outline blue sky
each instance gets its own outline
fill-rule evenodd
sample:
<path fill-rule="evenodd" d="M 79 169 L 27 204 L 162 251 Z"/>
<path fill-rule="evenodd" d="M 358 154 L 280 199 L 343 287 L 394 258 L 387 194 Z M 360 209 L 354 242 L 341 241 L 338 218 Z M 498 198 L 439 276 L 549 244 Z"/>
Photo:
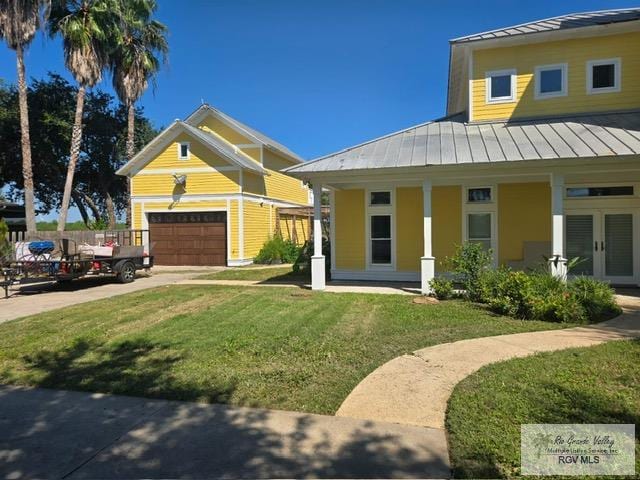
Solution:
<path fill-rule="evenodd" d="M 285 144 L 305 158 L 309 159 L 443 115 L 446 95 L 449 39 L 468 34 L 566 13 L 637 6 L 637 1 L 574 0 L 529 2 L 498 0 L 449 2 L 430 0 L 208 0 L 159 0 L 158 18 L 168 25 L 170 47 L 169 66 L 159 75 L 155 92 L 149 91 L 140 102 L 156 126 L 164 126 L 177 118 L 185 118 L 203 100 Z M 65 74 L 60 43 L 39 35 L 27 54 L 27 75 L 41 79 L 49 70 Z M 0 49 L 0 77 L 15 82 L 15 56 L 3 45 Z M 106 79 L 99 87 L 110 91 L 110 80 Z"/>

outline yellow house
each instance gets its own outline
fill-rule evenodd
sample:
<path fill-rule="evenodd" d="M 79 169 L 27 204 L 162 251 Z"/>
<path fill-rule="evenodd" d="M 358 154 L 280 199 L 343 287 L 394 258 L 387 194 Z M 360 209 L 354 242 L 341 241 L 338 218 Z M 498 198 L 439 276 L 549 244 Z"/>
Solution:
<path fill-rule="evenodd" d="M 451 40 L 447 112 L 446 117 L 409 128 L 285 170 L 290 174 L 312 183 L 316 193 L 323 187 L 331 190 L 331 278 L 336 279 L 392 280 L 421 281 L 425 293 L 431 278 L 447 272 L 446 257 L 452 255 L 456 245 L 466 241 L 479 242 L 492 250 L 495 264 L 504 264 L 521 269 L 538 266 L 547 258 L 555 275 L 566 277 L 567 260 L 578 257 L 582 261 L 568 274 L 582 274 L 620 284 L 640 283 L 640 15 L 640 8 L 566 15 Z M 320 248 L 315 248 L 313 288 L 324 289 L 323 261 Z"/>
<path fill-rule="evenodd" d="M 301 181 L 279 171 L 301 163 L 302 159 L 284 146 L 212 107 L 204 104 L 184 121 L 176 120 L 116 173 L 129 177 L 131 189 L 132 219 L 133 228 L 149 230 L 152 251 L 157 265 L 242 265 L 250 263 L 265 241 L 277 230 L 278 208 L 308 206 L 310 202 L 310 191 Z M 304 233 L 308 227 L 303 220 L 296 227 Z M 289 230 L 283 227 L 279 229 L 285 235 Z M 298 240 L 306 236 L 298 234 Z"/>

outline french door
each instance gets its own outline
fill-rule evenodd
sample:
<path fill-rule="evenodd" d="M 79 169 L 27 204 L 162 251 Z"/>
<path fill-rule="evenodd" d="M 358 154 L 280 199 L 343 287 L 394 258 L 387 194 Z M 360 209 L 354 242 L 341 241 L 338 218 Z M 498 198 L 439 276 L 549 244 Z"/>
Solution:
<path fill-rule="evenodd" d="M 565 251 L 568 259 L 580 258 L 577 264 L 572 267 L 569 273 L 573 275 L 585 275 L 619 284 L 634 283 L 634 261 L 637 254 L 637 241 L 635 233 L 634 216 L 630 210 L 592 210 L 571 212 L 565 215 Z"/>

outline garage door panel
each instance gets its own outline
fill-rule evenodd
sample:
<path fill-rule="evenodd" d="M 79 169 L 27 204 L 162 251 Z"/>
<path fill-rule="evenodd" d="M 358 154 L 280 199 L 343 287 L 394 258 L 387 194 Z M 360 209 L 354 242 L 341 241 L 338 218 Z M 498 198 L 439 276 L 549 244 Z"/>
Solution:
<path fill-rule="evenodd" d="M 226 265 L 226 212 L 181 212 L 179 213 L 150 213 L 149 218 L 149 225 L 155 265 Z"/>

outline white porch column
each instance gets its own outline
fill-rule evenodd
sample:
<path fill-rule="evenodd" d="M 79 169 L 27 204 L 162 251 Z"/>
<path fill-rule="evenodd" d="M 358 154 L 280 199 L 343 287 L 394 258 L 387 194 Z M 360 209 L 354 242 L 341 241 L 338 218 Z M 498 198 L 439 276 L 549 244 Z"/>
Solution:
<path fill-rule="evenodd" d="M 430 179 L 423 181 L 423 232 L 424 248 L 423 255 L 421 259 L 421 290 L 423 294 L 429 294 L 431 291 L 429 284 L 430 280 L 434 278 L 435 272 L 435 259 L 432 254 L 432 202 L 431 198 L 432 188 L 432 183 Z"/>
<path fill-rule="evenodd" d="M 565 281 L 567 277 L 567 259 L 565 258 L 564 237 L 564 209 L 563 205 L 564 193 L 564 175 L 552 173 L 551 176 L 552 224 L 552 256 L 550 259 L 550 270 L 553 275 Z"/>
<path fill-rule="evenodd" d="M 313 240 L 314 252 L 311 260 L 312 280 L 312 290 L 325 290 L 325 258 L 322 252 L 322 211 L 321 207 L 322 185 L 315 182 L 313 184 L 314 208 L 313 233 Z"/>

